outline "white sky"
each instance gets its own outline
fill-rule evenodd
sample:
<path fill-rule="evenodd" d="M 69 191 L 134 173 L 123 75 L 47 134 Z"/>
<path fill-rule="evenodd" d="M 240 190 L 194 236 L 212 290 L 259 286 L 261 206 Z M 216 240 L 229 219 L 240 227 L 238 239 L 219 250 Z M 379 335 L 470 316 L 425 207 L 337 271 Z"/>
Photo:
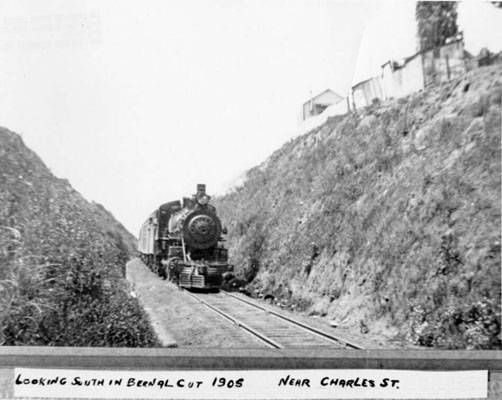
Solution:
<path fill-rule="evenodd" d="M 25 142 L 37 152 L 58 177 L 67 178 L 86 198 L 102 203 L 135 234 L 144 218 L 161 203 L 194 193 L 196 183 L 207 183 L 209 194 L 220 193 L 245 170 L 258 164 L 295 134 L 299 107 L 310 95 L 328 87 L 345 96 L 351 84 L 377 73 L 380 65 L 389 58 L 402 58 L 415 52 L 414 3 L 403 1 L 212 0 L 148 1 L 2 0 L 0 9 L 0 124 L 23 135 Z M 493 50 L 502 50 L 502 11 L 487 3 L 460 4 L 459 21 L 465 32 L 467 49 L 476 54 L 483 45 Z"/>

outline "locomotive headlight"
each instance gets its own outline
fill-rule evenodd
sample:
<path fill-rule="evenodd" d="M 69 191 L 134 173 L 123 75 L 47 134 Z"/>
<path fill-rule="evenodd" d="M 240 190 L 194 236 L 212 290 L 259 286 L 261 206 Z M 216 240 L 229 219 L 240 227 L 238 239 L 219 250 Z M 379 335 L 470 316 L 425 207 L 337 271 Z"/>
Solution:
<path fill-rule="evenodd" d="M 203 195 L 198 198 L 198 202 L 200 205 L 204 205 L 208 204 L 209 199 L 207 195 Z"/>

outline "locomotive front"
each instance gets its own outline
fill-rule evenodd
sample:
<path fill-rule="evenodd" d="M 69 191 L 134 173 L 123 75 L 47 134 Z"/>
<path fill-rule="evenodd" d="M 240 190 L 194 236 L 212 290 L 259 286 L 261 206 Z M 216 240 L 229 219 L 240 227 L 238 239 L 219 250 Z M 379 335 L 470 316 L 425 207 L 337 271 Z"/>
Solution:
<path fill-rule="evenodd" d="M 199 184 L 197 188 L 197 193 L 190 198 L 184 198 L 182 203 L 178 201 L 171 201 L 160 206 L 148 219 L 143 225 L 140 232 L 138 247 L 142 259 L 152 271 L 161 276 L 176 282 L 182 287 L 195 288 L 215 289 L 221 286 L 224 274 L 232 270 L 228 263 L 227 249 L 223 245 L 222 234 L 226 233 L 216 212 L 216 208 L 209 203 L 210 199 L 205 190 L 205 185 Z"/>
<path fill-rule="evenodd" d="M 221 286 L 223 273 L 230 271 L 228 263 L 227 251 L 222 245 L 222 227 L 221 222 L 216 213 L 215 207 L 209 204 L 210 197 L 205 193 L 205 185 L 197 185 L 197 192 L 191 199 L 185 198 L 183 202 L 183 208 L 172 215 L 169 221 L 169 232 L 181 241 L 182 257 L 178 256 L 174 263 L 170 263 L 168 267 L 177 280 L 180 286 L 190 288 L 217 288 Z"/>
<path fill-rule="evenodd" d="M 169 224 L 169 231 L 173 233 L 180 234 L 186 246 L 192 250 L 205 250 L 216 246 L 221 236 L 222 230 L 220 220 L 212 207 L 207 204 L 208 196 L 203 195 L 196 198 L 195 204 L 185 204 L 186 208 L 184 208 L 177 213 L 172 215 Z"/>

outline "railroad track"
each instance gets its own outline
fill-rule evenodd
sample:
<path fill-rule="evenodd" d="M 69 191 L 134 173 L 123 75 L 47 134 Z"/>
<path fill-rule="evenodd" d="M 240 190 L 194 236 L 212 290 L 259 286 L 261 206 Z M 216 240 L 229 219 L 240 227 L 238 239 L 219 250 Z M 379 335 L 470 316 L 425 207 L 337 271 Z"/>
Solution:
<path fill-rule="evenodd" d="M 235 324 L 262 342 L 267 346 L 272 348 L 317 347 L 362 349 L 362 347 L 357 344 L 338 337 L 331 333 L 318 329 L 307 324 L 284 315 L 250 300 L 222 291 L 215 293 L 196 293 L 185 291 L 185 293 L 198 301 L 222 317 Z"/>

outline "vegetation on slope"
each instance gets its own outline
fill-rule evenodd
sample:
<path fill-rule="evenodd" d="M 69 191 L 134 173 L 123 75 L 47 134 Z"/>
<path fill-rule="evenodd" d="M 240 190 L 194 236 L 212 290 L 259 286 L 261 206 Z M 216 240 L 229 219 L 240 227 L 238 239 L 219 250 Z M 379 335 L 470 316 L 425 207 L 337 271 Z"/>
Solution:
<path fill-rule="evenodd" d="M 217 207 L 229 229 L 230 256 L 240 277 L 250 283 L 251 288 L 272 294 L 283 303 L 334 319 L 341 324 L 384 335 L 404 338 L 415 344 L 446 348 L 498 348 L 500 344 L 500 320 L 501 132 L 502 67 L 496 66 L 473 71 L 462 78 L 405 98 L 365 109 L 353 114 L 333 118 L 320 128 L 287 143 L 262 165 L 249 171 L 244 185 L 217 200 Z"/>
<path fill-rule="evenodd" d="M 151 346 L 156 344 L 156 340 L 137 301 L 129 296 L 123 272 L 124 265 L 129 256 L 128 251 L 134 249 L 134 238 L 102 206 L 89 203 L 64 180 L 55 178 L 36 154 L 27 148 L 17 134 L 0 127 L 0 344 L 11 345 L 127 346 Z"/>

